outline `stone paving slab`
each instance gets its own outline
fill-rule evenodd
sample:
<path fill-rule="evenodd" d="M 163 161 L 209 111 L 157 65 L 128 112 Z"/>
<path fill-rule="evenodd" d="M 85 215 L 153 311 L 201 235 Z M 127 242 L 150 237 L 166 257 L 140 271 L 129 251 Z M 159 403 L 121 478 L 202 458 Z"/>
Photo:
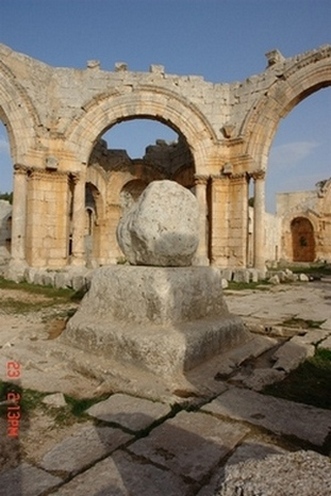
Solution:
<path fill-rule="evenodd" d="M 274 353 L 273 358 L 276 361 L 273 368 L 277 370 L 283 370 L 287 373 L 295 369 L 305 360 L 309 357 L 313 357 L 315 353 L 315 348 L 313 345 L 302 342 L 298 342 L 294 341 L 295 337 L 290 340 L 283 345 Z"/>
<path fill-rule="evenodd" d="M 150 461 L 167 468 L 176 474 L 186 476 L 193 480 L 198 481 L 208 474 L 243 438 L 249 432 L 249 428 L 223 421 L 203 413 L 190 412 L 182 411 L 173 418 L 168 420 L 151 432 L 148 437 L 139 440 L 128 447 L 129 451 Z"/>
<path fill-rule="evenodd" d="M 255 425 L 263 427 L 277 434 L 290 435 L 302 440 L 307 441 L 317 446 L 322 446 L 328 435 L 331 431 L 331 413 L 330 411 L 295 402 L 260 394 L 256 392 L 239 388 L 231 388 L 210 403 L 202 407 L 202 411 L 225 417 L 229 417 L 236 420 L 245 421 Z"/>
<path fill-rule="evenodd" d="M 111 456 L 100 462 L 82 474 L 78 475 L 70 482 L 66 484 L 53 494 L 53 496 L 82 496 L 86 495 L 91 496 L 187 496 L 191 494 L 189 486 L 179 477 L 169 471 L 163 470 L 151 464 L 143 463 L 124 452 L 120 450 Z"/>
<path fill-rule="evenodd" d="M 132 431 L 139 431 L 148 427 L 157 420 L 169 414 L 170 410 L 170 406 L 159 402 L 155 402 L 119 393 L 113 395 L 106 400 L 98 403 L 94 405 L 87 410 L 87 413 L 93 417 L 103 421 L 116 423 Z"/>
<path fill-rule="evenodd" d="M 299 317 L 303 319 L 321 321 L 319 320 L 330 319 L 330 305 L 323 297 L 328 293 L 325 289 L 314 284 L 295 286 L 295 295 L 293 298 L 293 286 L 289 285 L 281 285 L 274 288 L 267 292 L 259 291 L 251 291 L 244 294 L 237 292 L 233 295 L 225 293 L 229 311 L 233 313 L 244 317 L 251 316 L 268 321 L 275 320 L 280 323 L 286 319 L 293 317 Z"/>
<path fill-rule="evenodd" d="M 65 439 L 46 453 L 41 462 L 40 466 L 46 470 L 53 471 L 59 471 L 74 474 L 79 472 L 93 463 L 102 457 L 110 453 L 120 446 L 122 446 L 133 437 L 129 434 L 125 433 L 119 429 L 115 429 L 110 427 L 99 427 L 92 425 L 80 427 L 76 434 Z"/>
<path fill-rule="evenodd" d="M 324 348 L 330 350 L 331 350 L 331 336 L 329 337 L 323 341 L 318 345 L 318 348 Z"/>
<path fill-rule="evenodd" d="M 331 331 L 331 317 L 329 318 L 320 326 L 322 328 L 320 329 L 325 329 Z"/>
<path fill-rule="evenodd" d="M 53 488 L 63 482 L 61 478 L 50 474 L 41 469 L 26 463 L 24 463 L 15 468 L 2 473 L 0 473 L 0 496 L 38 496 L 44 494 L 44 492 Z"/>
<path fill-rule="evenodd" d="M 257 391 L 261 391 L 266 386 L 280 381 L 284 379 L 286 375 L 284 371 L 274 369 L 266 368 L 258 368 L 254 370 L 248 375 L 240 372 L 233 377 L 232 380 L 233 383 L 238 381 L 250 389 Z"/>

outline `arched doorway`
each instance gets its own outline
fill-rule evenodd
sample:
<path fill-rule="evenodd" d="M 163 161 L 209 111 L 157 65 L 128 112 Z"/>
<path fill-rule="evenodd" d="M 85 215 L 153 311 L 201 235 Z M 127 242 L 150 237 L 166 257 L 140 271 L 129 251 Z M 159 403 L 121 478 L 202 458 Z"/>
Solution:
<path fill-rule="evenodd" d="M 293 250 L 293 262 L 313 262 L 315 259 L 315 242 L 314 229 L 312 224 L 307 218 L 303 217 L 297 217 L 291 221 L 292 248 Z"/>

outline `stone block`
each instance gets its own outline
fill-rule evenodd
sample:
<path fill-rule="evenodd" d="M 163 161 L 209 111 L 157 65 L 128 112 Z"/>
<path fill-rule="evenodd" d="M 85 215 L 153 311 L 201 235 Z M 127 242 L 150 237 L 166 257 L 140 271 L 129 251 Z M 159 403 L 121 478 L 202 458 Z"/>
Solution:
<path fill-rule="evenodd" d="M 309 442 L 317 446 L 322 446 L 330 432 L 331 426 L 331 416 L 330 411 L 290 401 L 261 394 L 256 392 L 239 388 L 232 388 L 219 396 L 209 404 L 203 406 L 201 410 L 217 416 L 248 422 L 251 424 L 263 427 L 274 433 L 284 435 L 293 436 L 301 440 Z"/>
<path fill-rule="evenodd" d="M 119 245 L 128 261 L 133 265 L 174 266 L 191 266 L 199 241 L 199 209 L 196 197 L 184 187 L 173 181 L 164 180 L 162 181 L 153 181 L 144 191 L 137 201 L 119 222 L 117 230 L 117 237 Z"/>
<path fill-rule="evenodd" d="M 246 269 L 234 269 L 233 277 L 233 281 L 238 282 L 250 283 L 250 274 L 248 270 Z"/>
<path fill-rule="evenodd" d="M 52 475 L 39 468 L 33 466 L 27 463 L 22 463 L 22 464 L 13 469 L 0 473 L 0 496 L 40 496 L 63 482 L 63 481 L 60 477 Z"/>
<path fill-rule="evenodd" d="M 70 283 L 68 274 L 64 272 L 59 272 L 55 274 L 54 283 L 55 287 L 58 288 L 65 288 L 69 287 Z"/>
<path fill-rule="evenodd" d="M 132 431 L 139 431 L 148 427 L 154 422 L 170 413 L 170 409 L 169 405 L 164 404 L 122 394 L 115 394 L 106 400 L 94 405 L 87 410 L 88 415 L 103 421 L 115 423 Z"/>
<path fill-rule="evenodd" d="M 277 370 L 282 370 L 286 372 L 289 372 L 297 368 L 306 358 L 314 356 L 315 351 L 315 347 L 302 341 L 296 342 L 294 337 L 283 345 L 274 353 L 272 358 L 277 361 L 276 362 L 273 367 L 273 368 Z"/>
<path fill-rule="evenodd" d="M 78 429 L 76 433 L 62 441 L 45 454 L 40 464 L 41 467 L 49 471 L 60 471 L 75 474 L 81 471 L 113 451 L 127 442 L 133 437 L 129 434 L 125 433 L 119 429 L 115 429 L 110 427 L 98 427 L 93 425 L 89 425 L 82 427 L 78 423 Z"/>
<path fill-rule="evenodd" d="M 84 494 L 91 496 L 111 495 L 126 496 L 138 495 L 145 496 L 188 496 L 189 492 L 189 485 L 178 476 L 168 471 L 142 460 L 134 459 L 128 454 L 120 450 L 109 457 L 98 463 L 63 486 L 59 490 L 54 493 L 54 496 L 80 496 Z"/>
<path fill-rule="evenodd" d="M 250 339 L 250 334 L 245 329 L 241 320 L 229 313 L 222 294 L 220 270 L 208 267 L 168 268 L 114 266 L 100 268 L 95 272 L 89 292 L 85 296 L 79 309 L 69 322 L 60 338 L 82 349 L 131 363 L 165 376 L 181 374 L 215 355 Z"/>
<path fill-rule="evenodd" d="M 266 458 L 262 460 L 257 460 L 253 459 L 237 464 L 230 464 L 225 467 L 224 475 L 219 489 L 214 496 L 234 496 L 232 495 L 251 496 L 266 495 L 270 496 L 291 495 L 310 496 L 314 495 L 319 496 L 326 496 L 330 494 L 331 490 L 331 479 L 330 462 L 329 458 L 312 451 L 300 451 L 292 453 L 270 455 Z"/>
<path fill-rule="evenodd" d="M 42 284 L 46 286 L 54 286 L 55 274 L 54 272 L 45 272 L 42 279 Z"/>
<path fill-rule="evenodd" d="M 198 481 L 202 479 L 238 444 L 249 431 L 247 427 L 240 425 L 235 425 L 212 417 L 203 413 L 182 411 L 173 418 L 168 420 L 151 432 L 148 437 L 139 440 L 129 446 L 128 450 L 138 456 L 143 457 L 158 465 L 167 468 L 176 474 Z"/>

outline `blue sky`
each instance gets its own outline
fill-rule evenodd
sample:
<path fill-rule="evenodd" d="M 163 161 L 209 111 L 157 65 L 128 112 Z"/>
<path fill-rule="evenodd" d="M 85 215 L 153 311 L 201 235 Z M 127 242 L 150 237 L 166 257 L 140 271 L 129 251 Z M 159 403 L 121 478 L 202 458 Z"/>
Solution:
<path fill-rule="evenodd" d="M 148 71 L 150 64 L 163 64 L 168 73 L 202 75 L 207 81 L 218 82 L 240 81 L 265 69 L 266 65 L 265 53 L 275 48 L 279 49 L 286 58 L 331 42 L 331 0 L 0 0 L 0 43 L 54 66 L 84 68 L 88 59 L 99 59 L 104 70 L 113 70 L 116 61 L 125 61 L 131 70 Z M 270 153 L 267 181 L 267 207 L 272 211 L 275 192 L 313 188 L 316 182 L 331 176 L 331 87 L 315 93 L 297 106 L 281 123 Z M 106 137 L 110 147 L 128 149 L 131 156 L 141 156 L 145 147 L 157 138 L 173 139 L 174 135 L 170 129 L 152 122 L 131 121 L 114 127 Z M 0 191 L 11 190 L 12 169 L 4 127 L 0 123 Z"/>

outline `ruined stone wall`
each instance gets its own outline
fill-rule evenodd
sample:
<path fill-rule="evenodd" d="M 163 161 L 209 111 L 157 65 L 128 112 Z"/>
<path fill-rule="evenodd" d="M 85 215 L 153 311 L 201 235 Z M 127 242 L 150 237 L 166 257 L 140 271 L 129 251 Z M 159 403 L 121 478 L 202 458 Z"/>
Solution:
<path fill-rule="evenodd" d="M 277 195 L 277 217 L 281 220 L 282 224 L 281 230 L 282 238 L 281 258 L 290 261 L 298 257 L 298 249 L 295 250 L 294 243 L 296 223 L 298 225 L 299 219 L 303 219 L 302 226 L 306 221 L 306 225 L 310 224 L 312 231 L 311 235 L 304 229 L 302 233 L 302 244 L 313 244 L 310 251 L 310 259 L 313 255 L 314 260 L 323 260 L 331 261 L 331 180 L 328 179 L 317 185 L 315 190 L 310 191 L 287 193 L 281 193 Z M 312 237 L 312 241 L 308 240 Z"/>
<path fill-rule="evenodd" d="M 102 143 L 96 144 L 103 133 L 119 122 L 137 118 L 149 118 L 168 124 L 179 136 L 179 145 L 166 153 L 173 179 L 190 188 L 194 185 L 200 208 L 200 239 L 197 263 L 242 267 L 248 264 L 248 230 L 247 183 L 252 180 L 255 186 L 255 220 L 260 228 L 254 230 L 253 265 L 263 273 L 265 263 L 264 204 L 264 185 L 268 154 L 280 120 L 296 105 L 313 92 L 331 84 L 331 46 L 326 46 L 286 59 L 277 50 L 267 53 L 267 67 L 260 74 L 249 77 L 244 81 L 231 83 L 209 83 L 200 76 L 182 76 L 167 74 L 162 66 L 151 65 L 149 72 L 133 72 L 124 64 L 115 64 L 115 71 L 105 71 L 97 61 L 88 61 L 86 69 L 54 68 L 0 44 L 0 119 L 6 124 L 14 170 L 14 190 L 12 248 L 12 260 L 21 267 L 27 264 L 38 267 L 86 264 L 84 236 L 86 226 L 85 201 L 85 184 L 90 181 L 99 195 L 97 241 L 92 250 L 98 263 L 112 263 L 120 252 L 114 235 L 121 212 L 120 193 L 128 181 L 164 178 L 167 167 L 147 161 L 128 161 L 125 151 L 107 151 Z M 327 256 L 330 250 L 328 213 L 322 218 L 310 213 L 316 231 L 321 236 L 321 229 L 314 224 L 325 223 L 325 233 L 317 251 L 318 256 Z"/>

